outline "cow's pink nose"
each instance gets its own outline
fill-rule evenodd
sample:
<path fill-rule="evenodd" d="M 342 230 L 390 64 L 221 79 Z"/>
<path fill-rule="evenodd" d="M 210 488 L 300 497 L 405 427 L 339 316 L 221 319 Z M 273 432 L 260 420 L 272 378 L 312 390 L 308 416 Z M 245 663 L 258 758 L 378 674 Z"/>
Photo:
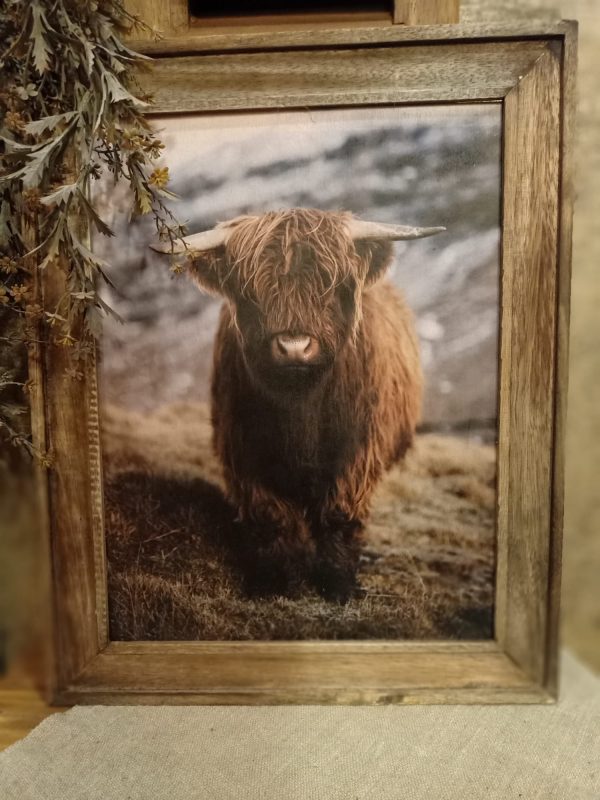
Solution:
<path fill-rule="evenodd" d="M 279 334 L 273 337 L 271 348 L 272 355 L 275 361 L 282 364 L 297 363 L 303 363 L 307 364 L 315 360 L 319 353 L 319 345 L 316 339 L 307 335 Z"/>

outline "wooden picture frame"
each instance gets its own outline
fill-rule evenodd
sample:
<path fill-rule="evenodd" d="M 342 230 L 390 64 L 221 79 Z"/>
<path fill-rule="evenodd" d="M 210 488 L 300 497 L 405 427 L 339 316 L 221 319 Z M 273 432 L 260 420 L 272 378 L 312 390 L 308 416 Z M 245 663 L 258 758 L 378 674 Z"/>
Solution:
<path fill-rule="evenodd" d="M 319 10 L 317 3 L 312 14 L 305 9 L 301 13 L 290 11 L 283 4 L 279 13 L 261 13 L 251 8 L 246 16 L 230 16 L 220 8 L 218 13 L 212 13 L 208 16 L 195 16 L 189 0 L 163 0 L 159 3 L 146 0 L 126 0 L 125 5 L 128 11 L 142 20 L 146 27 L 132 31 L 132 38 L 139 37 L 148 46 L 152 46 L 155 31 L 159 31 L 167 42 L 182 44 L 182 39 L 196 43 L 207 35 L 224 34 L 230 38 L 231 32 L 255 34 L 257 30 L 268 28 L 269 34 L 277 31 L 310 30 L 313 35 L 315 30 L 333 26 L 338 28 L 361 27 L 368 25 L 386 26 L 392 23 L 409 25 L 454 24 L 459 22 L 460 0 L 382 0 L 371 7 L 349 3 L 348 8 L 337 11 Z"/>
<path fill-rule="evenodd" d="M 426 104 L 474 102 L 501 104 L 503 113 L 503 160 L 501 312 L 495 640 L 482 642 L 113 642 L 108 637 L 101 466 L 95 367 L 78 383 L 65 375 L 66 355 L 57 346 L 39 350 L 31 366 L 37 389 L 32 412 L 37 443 L 52 450 L 55 465 L 42 477 L 53 600 L 51 699 L 57 703 L 459 703 L 551 702 L 557 695 L 557 651 L 563 497 L 563 449 L 567 371 L 572 193 L 571 149 L 576 27 L 572 22 L 545 27 L 427 27 L 426 34 L 413 28 L 392 27 L 293 33 L 263 41 L 259 52 L 253 39 L 199 38 L 196 54 L 176 55 L 181 46 L 173 43 L 141 80 L 155 98 L 154 114 L 386 104 Z M 62 291 L 58 270 L 45 272 L 37 291 L 49 306 Z"/>

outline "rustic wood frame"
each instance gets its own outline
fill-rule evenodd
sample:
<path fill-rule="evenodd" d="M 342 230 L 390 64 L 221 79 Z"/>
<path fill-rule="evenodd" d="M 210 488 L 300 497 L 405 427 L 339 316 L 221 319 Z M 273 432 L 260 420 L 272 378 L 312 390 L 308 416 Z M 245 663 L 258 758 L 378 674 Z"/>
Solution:
<path fill-rule="evenodd" d="M 222 33 L 226 30 L 228 37 L 233 29 L 240 33 L 262 30 L 268 36 L 277 31 L 301 30 L 332 27 L 360 27 L 366 24 L 386 26 L 392 23 L 410 25 L 453 24 L 459 22 L 460 0 L 389 0 L 389 10 L 374 9 L 363 11 L 352 10 L 337 12 L 304 14 L 290 13 L 263 16 L 194 18 L 190 13 L 188 0 L 125 0 L 126 9 L 145 23 L 146 29 L 138 28 L 132 32 L 133 37 L 140 36 L 146 43 L 153 40 L 153 31 L 158 31 L 168 39 L 185 37 L 196 41 L 208 34 Z"/>
<path fill-rule="evenodd" d="M 495 639 L 482 642 L 110 642 L 108 637 L 96 380 L 94 367 L 80 383 L 64 376 L 65 352 L 55 346 L 40 350 L 31 365 L 39 389 L 34 399 L 34 425 L 37 442 L 53 450 L 55 463 L 44 482 L 53 600 L 53 651 L 52 700 L 61 703 L 327 703 L 550 702 L 557 694 L 557 644 L 563 498 L 563 448 L 567 371 L 572 189 L 570 152 L 576 34 L 575 23 L 561 23 L 544 28 L 526 25 L 515 28 L 431 27 L 421 30 L 397 27 L 295 34 L 283 42 L 276 36 L 256 52 L 253 39 L 204 42 L 195 55 L 178 56 L 179 44 L 164 44 L 167 52 L 141 81 L 155 96 L 157 114 L 350 105 L 482 102 L 503 104 L 503 203 L 497 565 Z M 48 304 L 61 292 L 59 270 L 46 272 L 38 291 Z"/>

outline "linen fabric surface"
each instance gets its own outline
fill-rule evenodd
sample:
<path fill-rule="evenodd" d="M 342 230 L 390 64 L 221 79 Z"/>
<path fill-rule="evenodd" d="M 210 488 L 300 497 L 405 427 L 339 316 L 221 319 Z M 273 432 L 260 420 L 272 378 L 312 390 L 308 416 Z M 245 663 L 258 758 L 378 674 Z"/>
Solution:
<path fill-rule="evenodd" d="M 553 706 L 221 707 L 79 707 L 47 718 L 33 732 L 0 755 L 0 799 L 5 800 L 223 800 L 245 798 L 264 800 L 308 799 L 313 800 L 514 800 L 598 800 L 600 796 L 600 680 L 567 654 L 563 658 L 563 689 L 560 702 Z"/>

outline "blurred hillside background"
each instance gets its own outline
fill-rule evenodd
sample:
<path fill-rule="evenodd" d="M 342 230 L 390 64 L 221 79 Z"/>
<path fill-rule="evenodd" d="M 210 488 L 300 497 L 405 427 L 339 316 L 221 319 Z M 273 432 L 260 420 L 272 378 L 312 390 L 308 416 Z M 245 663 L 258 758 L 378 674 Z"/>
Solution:
<path fill-rule="evenodd" d="M 447 226 L 448 232 L 427 240 L 396 243 L 392 280 L 404 291 L 416 318 L 426 376 L 424 428 L 439 431 L 469 431 L 493 441 L 496 413 L 500 172 L 500 105 L 421 108 L 366 109 L 223 116 L 161 120 L 158 124 L 172 178 L 170 187 L 180 197 L 172 206 L 179 219 L 186 221 L 190 232 L 208 229 L 220 221 L 242 214 L 299 206 L 351 211 L 363 218 L 392 223 Z M 94 242 L 97 250 L 112 266 L 110 274 L 117 289 L 106 289 L 106 299 L 127 324 L 108 321 L 103 342 L 102 388 L 104 402 L 148 412 L 167 403 L 208 399 L 212 346 L 221 301 L 199 292 L 186 276 L 172 276 L 166 259 L 148 250 L 154 235 L 151 221 L 141 217 L 131 223 L 120 208 L 127 206 L 110 185 L 97 200 L 118 236 Z"/>

